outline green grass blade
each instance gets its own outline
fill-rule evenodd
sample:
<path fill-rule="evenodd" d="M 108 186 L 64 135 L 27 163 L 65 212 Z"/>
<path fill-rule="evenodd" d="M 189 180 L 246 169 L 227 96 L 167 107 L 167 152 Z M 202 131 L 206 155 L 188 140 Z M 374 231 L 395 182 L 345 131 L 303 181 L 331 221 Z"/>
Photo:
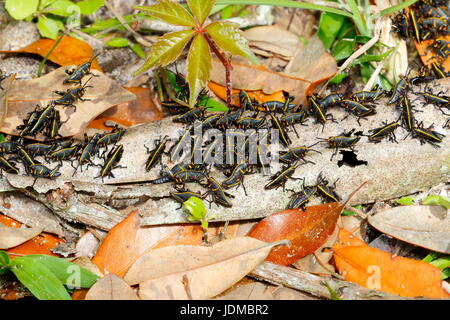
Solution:
<path fill-rule="evenodd" d="M 353 0 L 348 0 L 347 3 L 353 15 L 352 17 L 359 31 L 362 35 L 369 36 L 369 32 L 368 32 L 366 24 L 362 15 L 355 1 Z"/>
<path fill-rule="evenodd" d="M 409 0 L 405 2 L 399 4 L 385 9 L 379 12 L 378 14 L 374 15 L 375 18 L 379 16 L 392 14 L 393 13 L 401 10 L 415 3 L 418 0 Z"/>
<path fill-rule="evenodd" d="M 295 8 L 315 10 L 333 13 L 349 17 L 354 17 L 349 12 L 342 10 L 325 6 L 313 4 L 314 3 L 297 2 L 290 0 L 280 0 L 276 1 L 270 0 L 217 0 L 216 5 L 264 5 L 284 7 L 290 7 Z"/>

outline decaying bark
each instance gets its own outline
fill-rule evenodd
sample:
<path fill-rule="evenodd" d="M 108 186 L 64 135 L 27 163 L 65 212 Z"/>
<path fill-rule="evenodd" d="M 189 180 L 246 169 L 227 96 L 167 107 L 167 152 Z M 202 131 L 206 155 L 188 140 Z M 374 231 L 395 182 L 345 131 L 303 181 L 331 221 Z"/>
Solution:
<path fill-rule="evenodd" d="M 109 229 L 124 217 L 120 210 L 133 206 L 138 208 L 142 217 L 143 225 L 156 225 L 188 222 L 184 213 L 177 202 L 170 198 L 170 191 L 176 191 L 172 183 L 157 185 L 147 182 L 160 176 L 158 167 L 146 172 L 145 165 L 148 156 L 144 144 L 151 147 L 156 139 L 168 135 L 173 141 L 177 140 L 179 132 L 186 130 L 184 126 L 173 122 L 171 117 L 162 120 L 130 128 L 120 142 L 125 149 L 120 165 L 128 167 L 113 169 L 115 178 L 105 178 L 104 183 L 97 177 L 100 169 L 93 167 L 78 172 L 72 177 L 74 168 L 67 161 L 60 170 L 62 175 L 55 180 L 39 179 L 31 190 L 34 178 L 20 175 L 4 174 L 0 182 L 0 191 L 19 190 L 45 205 L 56 214 L 67 220 L 80 222 L 105 230 Z M 368 181 L 367 185 L 355 195 L 350 204 L 361 204 L 390 199 L 428 189 L 437 183 L 450 181 L 450 143 L 449 130 L 441 127 L 448 119 L 434 105 L 423 106 L 423 101 L 412 102 L 420 112 L 415 113 L 416 118 L 427 126 L 434 124 L 434 130 L 447 135 L 438 149 L 429 144 L 421 145 L 418 139 L 405 138 L 407 131 L 399 127 L 396 132 L 398 144 L 386 141 L 377 144 L 369 143 L 364 136 L 355 147 L 359 160 L 365 160 L 367 164 L 354 167 L 345 165 L 339 166 L 340 154 L 330 161 L 332 151 L 323 142 L 313 147 L 322 153 L 310 153 L 305 158 L 316 163 L 300 164 L 293 177 L 304 177 L 307 184 L 314 184 L 320 171 L 331 183 L 338 179 L 336 190 L 342 197 L 346 197 L 364 181 Z M 243 220 L 262 218 L 285 208 L 291 194 L 280 189 L 265 190 L 264 186 L 271 177 L 260 174 L 245 175 L 246 197 L 242 187 L 228 191 L 235 196 L 232 208 L 225 208 L 212 204 L 208 214 L 215 217 L 214 221 Z M 330 111 L 339 123 L 329 122 L 324 128 L 310 119 L 307 126 L 296 125 L 299 138 L 291 131 L 292 146 L 313 145 L 320 138 L 336 135 L 354 128 L 367 134 L 368 130 L 381 126 L 383 121 L 396 121 L 400 116 L 394 105 L 385 105 L 386 99 L 382 99 L 377 108 L 377 114 L 358 124 L 355 117 L 350 115 L 345 121 L 340 120 L 346 115 L 336 107 Z M 443 80 L 436 83 L 433 92 L 448 91 L 450 81 Z M 300 190 L 303 182 L 296 180 L 288 180 L 286 189 Z M 225 176 L 213 168 L 210 174 L 220 182 L 224 180 Z M 197 184 L 186 184 L 187 189 L 195 191 L 206 191 Z M 171 167 L 173 163 L 164 155 L 163 163 Z M 410 92 L 409 99 L 413 101 L 418 97 Z M 94 159 L 99 165 L 104 160 Z M 424 89 L 416 87 L 416 93 Z M 272 168 L 272 174 L 279 169 Z"/>

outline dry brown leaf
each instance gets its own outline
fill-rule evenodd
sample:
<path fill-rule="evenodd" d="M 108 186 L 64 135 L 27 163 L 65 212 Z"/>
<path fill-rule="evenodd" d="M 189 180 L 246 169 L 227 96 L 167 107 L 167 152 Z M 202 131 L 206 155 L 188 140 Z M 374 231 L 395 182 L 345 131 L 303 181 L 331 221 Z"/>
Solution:
<path fill-rule="evenodd" d="M 141 227 L 141 219 L 137 209 L 125 219 L 111 229 L 108 234 L 103 240 L 92 261 L 97 265 L 102 272 L 115 274 L 119 276 L 123 276 L 132 264 L 148 251 L 154 249 L 169 246 L 191 244 L 200 244 L 202 236 L 201 228 L 198 224 L 182 225 L 171 225 L 148 227 Z"/>
<path fill-rule="evenodd" d="M 399 206 L 379 213 L 368 218 L 368 222 L 378 230 L 391 236 L 406 242 L 435 251 L 450 254 L 450 218 L 446 208 L 439 206 Z"/>
<path fill-rule="evenodd" d="M 168 247 L 151 251 L 140 258 L 129 270 L 124 279 L 130 285 L 140 283 L 139 296 L 143 299 L 206 299 L 219 294 L 241 279 L 266 258 L 272 247 L 284 242 L 267 243 L 259 240 L 247 237 L 241 237 L 223 241 L 211 247 L 195 246 L 184 246 Z"/>
<path fill-rule="evenodd" d="M 300 43 L 299 38 L 293 33 L 275 25 L 263 26 L 251 28 L 244 32 L 244 36 L 249 42 L 249 46 L 258 48 L 262 50 L 270 52 L 274 54 L 283 56 L 286 58 L 290 59 L 293 55 Z"/>
<path fill-rule="evenodd" d="M 323 275 L 330 275 L 335 272 L 334 267 L 329 263 L 332 258 L 333 254 L 331 250 L 325 250 L 325 249 L 333 246 L 337 242 L 339 233 L 339 228 L 337 224 L 332 235 L 328 238 L 326 242 L 312 254 L 310 254 L 296 261 L 293 265 L 296 268 L 309 273 Z"/>
<path fill-rule="evenodd" d="M 232 81 L 232 85 L 234 89 L 251 90 L 261 90 L 266 94 L 270 94 L 281 90 L 285 90 L 296 97 L 295 103 L 303 102 L 304 98 L 304 93 L 311 82 L 311 81 L 297 77 L 271 71 L 263 66 L 255 66 L 239 62 L 233 62 Z M 214 82 L 225 86 L 225 70 L 221 62 L 217 59 L 213 59 L 210 79 Z"/>
<path fill-rule="evenodd" d="M 0 88 L 0 126 L 2 125 L 5 119 L 7 112 L 7 98 L 13 82 L 15 78 L 15 74 L 9 76 L 1 81 L 0 82 L 1 87 Z"/>
<path fill-rule="evenodd" d="M 72 260 L 71 262 L 76 264 L 90 271 L 96 275 L 100 276 L 98 277 L 103 277 L 104 275 L 95 264 L 91 261 L 89 257 L 85 256 L 81 256 Z"/>
<path fill-rule="evenodd" d="M 62 122 L 66 121 L 60 128 L 59 132 L 63 137 L 72 136 L 83 131 L 93 119 L 106 110 L 118 104 L 130 101 L 135 100 L 135 95 L 124 89 L 116 82 L 102 73 L 96 70 L 90 71 L 98 77 L 92 77 L 88 84 L 94 88 L 87 88 L 83 98 L 90 101 L 79 101 L 75 103 L 77 107 L 76 112 L 73 107 L 57 106 L 56 109 L 60 111 Z M 17 135 L 19 133 L 16 127 L 23 124 L 23 119 L 27 118 L 27 114 L 33 111 L 38 103 L 42 107 L 47 106 L 53 99 L 57 99 L 60 96 L 52 92 L 53 90 L 64 91 L 74 86 L 63 85 L 63 80 L 68 77 L 65 71 L 68 68 L 62 67 L 38 79 L 14 81 L 7 95 L 7 103 L 8 111 L 4 122 L 0 129 L 1 132 Z M 37 138 L 42 139 L 43 135 L 38 135 Z M 84 83 L 90 78 L 85 77 Z"/>
<path fill-rule="evenodd" d="M 336 73 L 337 69 L 337 64 L 333 56 L 327 52 L 321 40 L 317 37 L 312 37 L 308 42 L 307 46 L 299 46 L 290 62 L 286 67 L 285 72 L 292 76 L 307 79 L 312 82 L 313 82 L 330 77 Z"/>
<path fill-rule="evenodd" d="M 131 287 L 127 285 L 125 281 L 113 274 L 109 274 L 96 282 L 89 290 L 86 295 L 85 300 L 139 300 L 138 296 L 136 295 Z"/>
<path fill-rule="evenodd" d="M 275 300 L 272 293 L 276 287 L 270 286 L 257 281 L 236 288 L 225 295 L 215 298 L 218 300 Z"/>
<path fill-rule="evenodd" d="M 77 257 L 81 257 L 86 256 L 90 258 L 92 258 L 95 254 L 100 244 L 100 240 L 95 237 L 93 233 L 88 231 L 79 238 L 76 244 L 75 249 L 76 251 L 75 256 Z"/>
<path fill-rule="evenodd" d="M 4 224 L 0 224 L 0 249 L 8 249 L 19 245 L 33 238 L 42 232 L 42 228 L 17 228 L 5 226 Z"/>

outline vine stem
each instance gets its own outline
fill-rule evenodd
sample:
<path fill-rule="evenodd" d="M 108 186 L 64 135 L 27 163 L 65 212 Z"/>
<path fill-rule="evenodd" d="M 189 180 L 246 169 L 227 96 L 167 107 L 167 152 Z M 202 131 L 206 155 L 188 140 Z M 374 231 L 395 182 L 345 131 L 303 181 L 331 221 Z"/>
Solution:
<path fill-rule="evenodd" d="M 207 41 L 210 47 L 221 62 L 224 66 L 225 67 L 226 79 L 226 92 L 227 98 L 226 102 L 228 108 L 231 108 L 232 104 L 232 85 L 231 72 L 233 68 L 229 59 L 227 59 L 225 55 L 218 47 L 210 36 L 205 32 L 204 31 L 203 35 Z"/>
<path fill-rule="evenodd" d="M 42 74 L 43 69 L 45 64 L 49 57 L 58 45 L 62 38 L 63 38 L 64 34 L 60 34 L 58 38 L 55 42 L 54 44 L 47 54 L 46 54 L 44 58 L 40 63 L 38 68 L 37 77 L 40 77 Z"/>

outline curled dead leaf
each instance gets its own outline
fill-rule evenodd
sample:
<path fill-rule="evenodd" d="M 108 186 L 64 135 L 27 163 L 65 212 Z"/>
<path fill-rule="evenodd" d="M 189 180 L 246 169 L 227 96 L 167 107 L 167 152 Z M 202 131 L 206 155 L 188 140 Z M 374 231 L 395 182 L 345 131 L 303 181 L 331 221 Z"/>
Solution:
<path fill-rule="evenodd" d="M 42 232 L 42 229 L 38 228 L 16 228 L 10 227 L 0 224 L 0 249 L 8 249 L 19 245 L 33 238 Z"/>
<path fill-rule="evenodd" d="M 446 208 L 439 206 L 399 206 L 379 213 L 368 218 L 368 222 L 374 227 L 380 231 L 403 241 L 435 251 L 450 254 L 450 217 L 447 212 Z"/>
<path fill-rule="evenodd" d="M 89 290 L 86 295 L 85 300 L 139 300 L 138 296 L 136 295 L 131 287 L 127 285 L 125 281 L 113 274 L 109 274 L 96 282 Z"/>
<path fill-rule="evenodd" d="M 48 58 L 51 61 L 62 66 L 78 65 L 89 61 L 94 55 L 92 47 L 84 41 L 68 36 L 64 36 Z M 21 49 L 13 51 L 0 51 L 0 53 L 28 53 L 37 54 L 44 58 L 54 45 L 56 40 L 48 39 L 40 39 Z M 92 68 L 102 72 L 102 69 L 95 58 L 92 63 Z"/>
<path fill-rule="evenodd" d="M 140 258 L 130 269 L 124 278 L 129 285 L 140 283 L 139 296 L 143 299 L 206 299 L 219 294 L 241 279 L 266 258 L 272 247 L 284 243 L 282 242 L 267 243 L 248 237 L 239 237 L 220 242 L 211 247 L 197 246 L 183 246 L 169 247 L 153 250 Z"/>
<path fill-rule="evenodd" d="M 72 136 L 83 131 L 91 121 L 104 111 L 118 104 L 131 101 L 135 99 L 135 95 L 124 89 L 116 82 L 99 71 L 91 70 L 96 77 L 92 77 L 88 84 L 93 88 L 87 87 L 86 92 L 83 98 L 90 100 L 76 102 L 76 112 L 73 107 L 61 106 L 56 106 L 56 109 L 60 111 L 62 123 L 67 120 L 67 122 L 62 124 L 59 132 L 63 137 Z M 15 81 L 8 92 L 7 101 L 8 111 L 4 122 L 0 129 L 1 132 L 14 135 L 18 135 L 19 133 L 16 127 L 23 124 L 23 119 L 27 119 L 27 114 L 35 109 L 36 105 L 40 105 L 44 109 L 52 100 L 57 98 L 51 90 L 65 91 L 70 87 L 63 84 L 63 80 L 68 77 L 65 72 L 66 68 L 60 68 L 40 78 L 28 80 Z M 43 139 L 43 135 L 38 135 L 36 139 Z M 90 78 L 87 78 L 83 81 L 85 82 Z"/>

